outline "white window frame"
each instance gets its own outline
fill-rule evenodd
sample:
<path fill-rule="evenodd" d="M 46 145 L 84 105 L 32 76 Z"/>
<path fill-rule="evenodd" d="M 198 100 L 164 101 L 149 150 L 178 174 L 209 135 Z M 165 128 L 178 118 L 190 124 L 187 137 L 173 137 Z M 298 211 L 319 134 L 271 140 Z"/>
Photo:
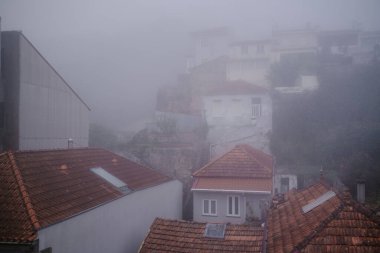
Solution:
<path fill-rule="evenodd" d="M 251 108 L 252 108 L 251 115 L 253 119 L 255 119 L 261 117 L 262 112 L 260 111 L 262 110 L 261 107 L 261 99 L 260 97 L 260 101 L 259 103 L 255 102 L 252 101 Z M 252 99 L 253 101 L 253 98 Z"/>
<path fill-rule="evenodd" d="M 227 216 L 235 217 L 239 217 L 241 216 L 241 212 L 240 208 L 241 204 L 241 199 L 239 195 L 228 195 L 227 198 Z M 229 208 L 230 202 L 230 197 L 232 200 L 232 212 L 231 214 Z M 237 206 L 238 212 L 236 213 L 235 211 L 236 201 L 237 199 Z"/>
<path fill-rule="evenodd" d="M 202 202 L 202 215 L 207 216 L 217 216 L 217 200 L 215 199 L 203 199 Z M 212 207 L 211 209 L 212 204 L 210 203 L 215 202 L 215 213 L 212 213 Z M 208 211 L 210 212 L 206 213 L 205 210 L 205 202 L 208 201 Z"/>

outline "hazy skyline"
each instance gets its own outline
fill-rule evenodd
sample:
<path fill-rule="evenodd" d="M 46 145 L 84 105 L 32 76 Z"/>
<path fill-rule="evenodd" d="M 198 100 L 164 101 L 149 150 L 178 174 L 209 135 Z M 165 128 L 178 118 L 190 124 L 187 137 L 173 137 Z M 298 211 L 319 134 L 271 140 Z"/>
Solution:
<path fill-rule="evenodd" d="M 356 1 L 352 0 L 322 1 L 223 1 L 219 0 L 207 1 L 196 0 L 188 1 L 171 0 L 147 1 L 124 1 L 120 0 L 108 1 L 89 0 L 83 1 L 34 0 L 36 1 L 1 0 L 0 5 L 0 15 L 2 19 L 2 30 L 21 30 L 36 47 L 92 109 L 91 118 L 93 122 L 101 122 L 116 129 L 124 129 L 141 127 L 143 122 L 150 118 L 154 109 L 157 88 L 162 85 L 176 83 L 177 75 L 184 71 L 186 54 L 191 51 L 191 42 L 189 32 L 219 26 L 227 26 L 234 30 L 238 38 L 244 39 L 269 37 L 273 27 L 286 28 L 303 27 L 308 23 L 324 29 L 347 29 L 358 23 L 363 30 L 373 30 L 380 29 L 380 0 Z"/>

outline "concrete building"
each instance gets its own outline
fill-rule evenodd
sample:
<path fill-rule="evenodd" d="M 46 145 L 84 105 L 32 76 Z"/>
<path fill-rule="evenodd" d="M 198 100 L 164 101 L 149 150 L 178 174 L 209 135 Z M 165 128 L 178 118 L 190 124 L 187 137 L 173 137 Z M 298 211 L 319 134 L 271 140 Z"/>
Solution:
<path fill-rule="evenodd" d="M 108 151 L 100 149 L 82 148 L 76 149 L 41 151 L 29 151 L 7 152 L 0 155 L 0 252 L 45 252 L 64 253 L 68 252 L 97 253 L 109 252 L 120 253 L 128 253 L 137 252 L 139 246 L 148 232 L 149 227 L 156 217 L 175 219 L 181 219 L 182 213 L 182 185 L 178 180 L 174 180 L 152 169 L 140 165 Z"/>
<path fill-rule="evenodd" d="M 193 220 L 199 222 L 243 224 L 241 223 L 257 221 L 264 219 L 272 195 L 273 171 L 274 162 L 273 157 L 248 145 L 238 145 L 217 159 L 212 161 L 200 169 L 193 173 L 194 181 L 193 185 L 191 189 L 193 193 Z"/>
<path fill-rule="evenodd" d="M 1 71 L 0 106 L 1 150 L 24 150 L 66 148 L 70 138 L 74 147 L 88 147 L 89 119 L 89 108 L 78 95 L 21 32 L 14 31 L 1 32 Z"/>
<path fill-rule="evenodd" d="M 187 62 L 187 71 L 190 71 L 191 69 L 204 63 L 226 55 L 228 51 L 229 44 L 232 39 L 232 34 L 231 30 L 225 27 L 218 27 L 211 29 L 198 31 L 191 34 L 194 41 L 195 46 L 192 55 L 188 57 Z"/>
<path fill-rule="evenodd" d="M 246 41 L 235 42 L 230 45 L 229 55 L 230 59 L 227 66 L 227 80 L 232 81 L 238 80 L 242 80 L 250 83 L 262 86 L 269 88 L 269 84 L 267 78 L 268 73 L 270 68 L 271 60 L 271 40 L 250 40 Z"/>
<path fill-rule="evenodd" d="M 207 138 L 211 146 L 211 158 L 223 154 L 239 143 L 246 143 L 265 152 L 269 152 L 270 135 L 272 127 L 272 104 L 270 95 L 267 89 L 241 81 L 235 81 L 231 82 L 226 82 L 216 87 L 203 97 L 203 113 L 209 128 Z"/>
<path fill-rule="evenodd" d="M 272 62 L 277 62 L 289 60 L 313 60 L 318 52 L 318 32 L 316 28 L 308 27 L 304 29 L 280 30 L 274 30 L 272 34 Z"/>

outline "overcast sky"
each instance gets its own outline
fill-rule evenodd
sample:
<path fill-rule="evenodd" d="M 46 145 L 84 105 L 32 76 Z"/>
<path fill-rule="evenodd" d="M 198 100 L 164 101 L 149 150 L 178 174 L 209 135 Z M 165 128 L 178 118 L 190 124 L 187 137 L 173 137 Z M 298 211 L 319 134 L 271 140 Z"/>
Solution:
<path fill-rule="evenodd" d="M 185 59 L 191 48 L 190 31 L 228 25 L 240 39 L 264 38 L 269 36 L 273 27 L 288 28 L 302 27 L 308 24 L 317 25 L 322 29 L 347 29 L 359 23 L 362 29 L 369 30 L 380 29 L 380 0 L 296 0 L 290 1 L 244 0 L 188 0 L 106 0 L 0 0 L 0 15 L 2 19 L 2 30 L 21 30 L 36 47 L 87 103 L 92 108 L 91 120 L 120 130 L 140 127 L 153 115 L 157 86 L 175 83 L 178 74 L 184 71 Z"/>

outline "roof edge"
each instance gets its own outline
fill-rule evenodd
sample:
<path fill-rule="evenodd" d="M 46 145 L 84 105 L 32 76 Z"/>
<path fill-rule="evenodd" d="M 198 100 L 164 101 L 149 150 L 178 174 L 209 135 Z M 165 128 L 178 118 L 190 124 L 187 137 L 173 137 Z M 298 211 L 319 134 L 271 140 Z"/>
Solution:
<path fill-rule="evenodd" d="M 41 226 L 38 220 L 37 216 L 35 212 L 28 193 L 25 187 L 22 177 L 21 173 L 17 165 L 14 157 L 12 152 L 7 152 L 7 154 L 11 162 L 13 172 L 19 189 L 22 196 L 23 201 L 32 225 L 35 230 L 36 231 L 41 228 Z"/>
<path fill-rule="evenodd" d="M 344 206 L 345 206 L 343 202 L 325 219 L 326 220 L 321 221 L 319 225 L 311 232 L 307 235 L 305 237 L 301 242 L 294 246 L 291 252 L 298 252 L 306 247 L 312 239 L 320 233 L 326 226 L 329 223 L 338 216 L 339 213 L 343 210 Z"/>
<path fill-rule="evenodd" d="M 66 81 L 58 72 L 50 63 L 40 52 L 28 38 L 24 35 L 22 31 L 3 31 L 6 32 L 18 32 L 27 42 L 37 53 L 43 60 L 63 82 L 73 93 L 82 103 L 90 112 L 91 110 L 91 108 L 89 106 L 79 95 Z"/>

